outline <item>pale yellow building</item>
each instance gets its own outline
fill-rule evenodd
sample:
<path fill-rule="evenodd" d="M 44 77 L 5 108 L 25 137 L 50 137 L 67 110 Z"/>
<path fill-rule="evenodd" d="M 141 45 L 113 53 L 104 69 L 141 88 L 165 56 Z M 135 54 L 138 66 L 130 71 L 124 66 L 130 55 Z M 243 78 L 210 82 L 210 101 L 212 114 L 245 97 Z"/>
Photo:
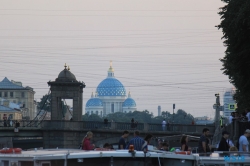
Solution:
<path fill-rule="evenodd" d="M 1 105 L 0 106 L 0 120 L 6 120 L 10 117 L 11 120 L 21 120 L 22 118 L 22 114 L 20 110 L 14 109 Z"/>
<path fill-rule="evenodd" d="M 25 87 L 23 87 L 21 82 L 9 81 L 8 78 L 5 77 L 0 83 L 0 98 L 2 98 L 19 105 L 24 117 L 29 117 L 27 118 L 33 119 L 36 115 L 36 106 L 34 102 L 34 95 L 35 93 L 32 88 L 27 86 Z"/>

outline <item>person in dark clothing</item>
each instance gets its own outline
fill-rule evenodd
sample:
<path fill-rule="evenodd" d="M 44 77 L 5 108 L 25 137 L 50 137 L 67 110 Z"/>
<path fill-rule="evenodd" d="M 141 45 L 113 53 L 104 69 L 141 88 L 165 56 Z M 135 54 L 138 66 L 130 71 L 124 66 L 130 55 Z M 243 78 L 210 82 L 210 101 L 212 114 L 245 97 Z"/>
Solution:
<path fill-rule="evenodd" d="M 188 142 L 188 136 L 184 135 L 184 137 L 183 135 L 180 141 L 181 145 L 181 151 L 188 151 L 190 149 L 187 144 Z"/>
<path fill-rule="evenodd" d="M 216 150 L 221 151 L 229 151 L 230 146 L 229 145 L 227 141 L 227 140 L 229 136 L 229 132 L 225 131 L 222 132 L 222 137 L 220 142 L 219 145 L 218 149 Z"/>
<path fill-rule="evenodd" d="M 203 130 L 203 134 L 201 136 L 199 140 L 198 148 L 198 152 L 201 153 L 205 153 L 210 152 L 210 148 L 211 150 L 209 143 L 209 139 L 207 138 L 209 135 L 209 130 L 208 128 L 204 128 Z"/>
<path fill-rule="evenodd" d="M 104 120 L 104 124 L 107 129 L 108 126 L 108 119 L 106 117 Z"/>
<path fill-rule="evenodd" d="M 133 117 L 131 120 L 131 128 L 134 129 L 135 127 L 135 122 Z"/>
<path fill-rule="evenodd" d="M 129 136 L 129 132 L 125 130 L 123 133 L 123 134 L 120 139 L 118 145 L 118 149 L 125 149 L 126 148 L 126 144 L 125 139 L 126 138 Z"/>

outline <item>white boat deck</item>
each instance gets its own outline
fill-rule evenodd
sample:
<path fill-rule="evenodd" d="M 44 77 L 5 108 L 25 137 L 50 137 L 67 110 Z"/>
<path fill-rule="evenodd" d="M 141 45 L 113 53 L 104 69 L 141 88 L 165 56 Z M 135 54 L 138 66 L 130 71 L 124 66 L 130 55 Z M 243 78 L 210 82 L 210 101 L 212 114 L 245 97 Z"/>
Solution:
<path fill-rule="evenodd" d="M 119 159 L 124 161 L 129 160 L 132 158 L 139 159 L 147 158 L 148 159 L 157 159 L 160 164 L 160 160 L 164 160 L 164 162 L 169 164 L 169 162 L 175 163 L 177 161 L 186 165 L 190 165 L 189 162 L 192 162 L 192 165 L 196 165 L 198 166 L 207 164 L 214 165 L 212 164 L 223 165 L 237 164 L 241 165 L 250 164 L 250 159 L 249 154 L 242 154 L 243 158 L 241 157 L 230 157 L 226 158 L 218 153 L 214 153 L 208 156 L 199 156 L 199 154 L 183 155 L 170 152 L 158 151 L 150 151 L 145 154 L 145 153 L 141 151 L 137 151 L 133 154 L 128 152 L 128 150 L 123 150 L 101 151 L 86 151 L 75 149 L 45 149 L 41 150 L 23 151 L 21 154 L 0 154 L 0 160 L 0 166 L 7 164 L 1 164 L 2 163 L 7 162 L 9 163 L 14 162 L 18 163 L 18 166 L 23 166 L 22 161 L 26 161 L 34 163 L 34 166 L 39 165 L 39 163 L 44 161 L 48 162 L 57 160 L 64 161 L 67 166 L 67 161 L 72 160 L 76 161 L 77 160 L 86 160 L 84 159 L 91 160 L 89 159 L 96 160 L 101 160 L 106 158 L 110 158 L 110 160 L 115 161 Z M 6 165 L 11 166 L 10 164 Z M 175 164 L 171 164 L 174 166 Z"/>

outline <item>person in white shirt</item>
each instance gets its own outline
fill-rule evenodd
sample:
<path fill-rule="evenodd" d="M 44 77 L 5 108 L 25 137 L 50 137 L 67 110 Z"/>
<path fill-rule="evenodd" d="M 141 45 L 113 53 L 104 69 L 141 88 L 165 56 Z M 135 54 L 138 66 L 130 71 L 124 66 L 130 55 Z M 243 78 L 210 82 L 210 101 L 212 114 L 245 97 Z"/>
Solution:
<path fill-rule="evenodd" d="M 162 122 L 162 130 L 165 131 L 166 127 L 166 123 L 165 118 Z"/>
<path fill-rule="evenodd" d="M 230 116 L 229 117 L 229 124 L 231 124 L 232 123 L 235 116 L 235 112 L 232 112 Z"/>
<path fill-rule="evenodd" d="M 250 109 L 245 109 L 246 117 L 248 118 L 248 122 L 250 122 Z"/>
<path fill-rule="evenodd" d="M 242 152 L 249 152 L 249 147 L 248 149 L 249 143 L 247 138 L 250 137 L 250 130 L 248 129 L 246 129 L 244 135 L 242 135 L 239 139 L 239 151 Z"/>

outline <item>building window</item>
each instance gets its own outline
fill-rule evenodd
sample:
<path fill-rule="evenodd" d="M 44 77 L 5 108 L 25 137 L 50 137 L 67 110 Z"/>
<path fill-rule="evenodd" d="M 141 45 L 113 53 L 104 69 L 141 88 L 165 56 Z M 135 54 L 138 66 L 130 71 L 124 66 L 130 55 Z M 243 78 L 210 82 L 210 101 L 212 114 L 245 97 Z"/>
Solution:
<path fill-rule="evenodd" d="M 25 97 L 25 93 L 23 91 L 21 94 L 21 97 Z"/>
<path fill-rule="evenodd" d="M 0 92 L 0 97 L 2 97 L 2 92 Z"/>
<path fill-rule="evenodd" d="M 114 104 L 111 104 L 111 112 L 114 113 Z"/>
<path fill-rule="evenodd" d="M 97 116 L 98 115 L 98 111 L 96 111 Z"/>
<path fill-rule="evenodd" d="M 10 97 L 13 97 L 13 92 L 10 92 Z"/>
<path fill-rule="evenodd" d="M 4 92 L 4 97 L 8 97 L 8 92 Z"/>

